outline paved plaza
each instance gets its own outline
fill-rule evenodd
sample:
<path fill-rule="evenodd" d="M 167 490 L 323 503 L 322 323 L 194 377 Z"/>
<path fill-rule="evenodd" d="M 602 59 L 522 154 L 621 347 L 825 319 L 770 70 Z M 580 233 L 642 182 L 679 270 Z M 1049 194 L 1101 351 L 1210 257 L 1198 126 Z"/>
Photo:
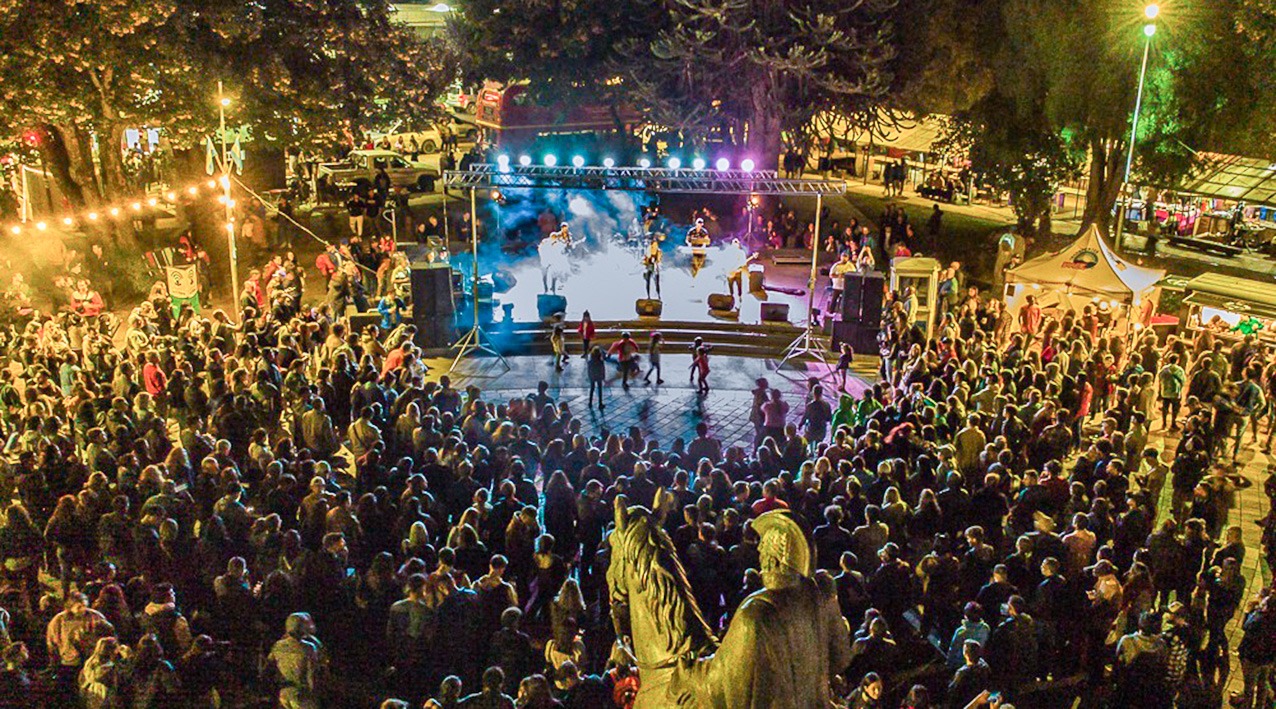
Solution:
<path fill-rule="evenodd" d="M 790 404 L 790 420 L 796 423 L 801 417 L 809 377 L 822 377 L 829 401 L 837 407 L 836 382 L 827 368 L 819 364 L 788 363 L 777 372 L 778 360 L 739 357 L 711 356 L 710 393 L 700 396 L 688 379 L 691 355 L 665 353 L 662 357 L 664 384 L 643 385 L 641 378 L 625 392 L 615 365 L 610 363 L 604 411 L 589 407 L 585 363 L 577 354 L 561 373 L 554 372 L 549 356 L 524 356 L 507 358 L 510 368 L 507 372 L 496 360 L 484 357 L 462 360 L 453 377 L 455 385 L 476 385 L 492 398 L 509 398 L 534 392 L 538 381 L 548 381 L 552 397 L 569 404 L 573 413 L 583 419 L 588 435 L 608 431 L 624 433 L 634 426 L 666 447 L 676 438 L 693 440 L 697 423 L 708 422 L 712 434 L 726 445 L 751 445 L 755 431 L 748 418 L 756 379 L 766 378 L 771 387 L 784 391 L 784 400 Z M 864 357 L 854 364 L 845 391 L 858 398 L 876 377 L 877 358 Z M 442 373 L 452 364 L 449 360 L 435 359 L 427 361 L 437 375 Z"/>

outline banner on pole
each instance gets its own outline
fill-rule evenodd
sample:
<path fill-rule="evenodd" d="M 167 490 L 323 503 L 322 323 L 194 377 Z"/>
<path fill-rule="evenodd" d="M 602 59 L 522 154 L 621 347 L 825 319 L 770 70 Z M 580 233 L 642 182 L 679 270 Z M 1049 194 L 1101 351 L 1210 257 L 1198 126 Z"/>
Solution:
<path fill-rule="evenodd" d="M 211 136 L 206 138 L 206 173 L 209 175 L 213 175 L 216 170 L 216 151 Z"/>
<path fill-rule="evenodd" d="M 242 175 L 243 171 L 244 153 L 238 135 L 237 135 L 230 152 L 230 160 L 234 165 L 238 174 Z"/>

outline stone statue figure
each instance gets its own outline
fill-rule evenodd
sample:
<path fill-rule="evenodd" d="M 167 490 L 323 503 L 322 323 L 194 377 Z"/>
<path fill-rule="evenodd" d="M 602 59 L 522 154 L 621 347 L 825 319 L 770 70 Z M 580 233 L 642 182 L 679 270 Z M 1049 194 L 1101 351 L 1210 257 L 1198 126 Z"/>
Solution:
<path fill-rule="evenodd" d="M 838 608 L 834 584 L 830 576 L 814 577 L 812 555 L 804 533 L 785 511 L 772 511 L 759 516 L 752 524 L 760 539 L 759 551 L 764 588 L 744 599 L 719 643 L 698 608 L 673 546 L 660 524 L 669 502 L 663 490 L 657 494 L 653 512 L 641 506 L 630 507 L 622 495 L 616 499 L 611 559 L 607 575 L 617 635 L 630 640 L 638 663 L 641 688 L 634 708 L 685 707 L 696 709 L 809 709 L 831 705 L 830 679 L 849 662 L 849 629 Z"/>

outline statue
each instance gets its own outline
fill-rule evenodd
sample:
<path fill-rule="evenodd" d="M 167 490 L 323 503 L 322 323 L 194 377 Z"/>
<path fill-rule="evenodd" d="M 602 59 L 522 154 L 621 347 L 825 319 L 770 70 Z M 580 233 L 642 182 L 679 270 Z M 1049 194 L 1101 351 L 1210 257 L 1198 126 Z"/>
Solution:
<path fill-rule="evenodd" d="M 683 707 L 694 709 L 807 709 L 831 705 L 830 679 L 849 662 L 849 629 L 838 608 L 833 580 L 826 575 L 813 578 L 811 549 L 802 531 L 785 510 L 767 512 L 752 522 L 760 540 L 759 550 L 764 588 L 743 600 L 720 643 L 702 616 L 675 551 L 660 522 L 669 503 L 663 489 L 657 493 L 654 512 L 640 506 L 629 507 L 623 495 L 616 500 L 611 560 L 607 575 L 617 636 L 629 639 L 638 662 L 641 688 L 634 708 Z"/>

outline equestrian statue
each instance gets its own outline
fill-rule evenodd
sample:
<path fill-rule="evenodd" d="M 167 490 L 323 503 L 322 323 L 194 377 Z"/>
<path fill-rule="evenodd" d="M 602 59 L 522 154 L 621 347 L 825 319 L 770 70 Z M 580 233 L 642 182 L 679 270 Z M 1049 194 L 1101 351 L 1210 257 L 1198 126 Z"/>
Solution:
<path fill-rule="evenodd" d="M 849 629 L 839 610 L 833 580 L 826 574 L 814 575 L 811 549 L 799 525 L 783 509 L 764 513 L 751 523 L 759 538 L 760 565 L 764 588 L 748 596 L 739 606 L 721 640 L 717 639 L 695 602 L 686 574 L 662 523 L 673 497 L 660 489 L 651 510 L 641 506 L 630 506 L 622 494 L 615 501 L 615 527 L 609 538 L 611 552 L 607 578 L 617 636 L 630 644 L 637 661 L 641 685 L 634 709 L 688 708 L 693 709 L 806 709 L 831 706 L 833 696 L 829 681 L 848 664 L 850 651 Z"/>

